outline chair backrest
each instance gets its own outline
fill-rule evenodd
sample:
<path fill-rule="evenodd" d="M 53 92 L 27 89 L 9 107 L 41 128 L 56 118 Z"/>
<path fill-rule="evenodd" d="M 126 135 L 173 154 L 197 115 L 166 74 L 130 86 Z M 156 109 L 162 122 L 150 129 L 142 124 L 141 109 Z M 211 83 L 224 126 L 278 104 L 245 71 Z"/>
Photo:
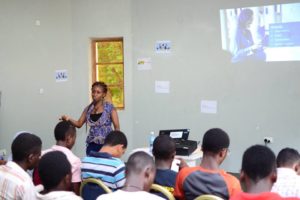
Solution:
<path fill-rule="evenodd" d="M 175 200 L 175 199 L 172 193 L 167 190 L 167 189 L 160 185 L 156 184 L 152 184 L 150 190 L 156 192 L 163 194 L 163 196 L 167 198 L 169 200 Z"/>
<path fill-rule="evenodd" d="M 208 194 L 204 195 L 199 196 L 193 200 L 225 200 L 220 197 L 214 195 Z"/>
<path fill-rule="evenodd" d="M 83 179 L 83 180 L 80 187 L 80 196 L 85 200 L 94 200 L 99 196 L 106 193 L 110 193 L 112 192 L 101 180 L 94 178 L 86 178 L 88 179 Z"/>

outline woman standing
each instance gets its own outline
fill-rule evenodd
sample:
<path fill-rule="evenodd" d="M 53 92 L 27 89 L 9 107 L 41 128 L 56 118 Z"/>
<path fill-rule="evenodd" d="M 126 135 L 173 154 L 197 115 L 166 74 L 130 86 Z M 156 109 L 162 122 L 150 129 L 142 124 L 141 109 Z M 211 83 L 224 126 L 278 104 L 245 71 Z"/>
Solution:
<path fill-rule="evenodd" d="M 254 18 L 254 14 L 252 10 L 247 8 L 242 10 L 238 18 L 237 23 L 237 27 L 235 35 L 232 46 L 232 54 L 233 52 L 232 62 L 234 63 L 246 61 L 265 61 L 266 57 L 263 46 L 261 41 L 258 43 L 254 43 L 253 37 L 250 28 Z"/>
<path fill-rule="evenodd" d="M 90 151 L 99 151 L 103 145 L 105 137 L 112 131 L 111 123 L 114 126 L 114 130 L 120 130 L 118 115 L 116 110 L 112 104 L 108 102 L 104 99 L 107 93 L 107 85 L 103 82 L 94 82 L 91 89 L 92 91 L 92 99 L 93 99 L 92 103 L 87 106 L 82 113 L 79 119 L 75 120 L 66 115 L 62 115 L 61 119 L 67 121 L 68 121 L 76 127 L 81 128 L 85 122 L 90 127 L 88 135 L 86 141 L 87 144 L 86 153 L 88 155 Z"/>

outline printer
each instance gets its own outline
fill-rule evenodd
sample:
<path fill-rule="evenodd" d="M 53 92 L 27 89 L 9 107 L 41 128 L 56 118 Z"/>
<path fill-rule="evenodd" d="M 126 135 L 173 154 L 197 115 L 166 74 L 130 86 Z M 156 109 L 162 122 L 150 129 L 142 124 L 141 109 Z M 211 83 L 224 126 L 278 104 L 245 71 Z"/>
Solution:
<path fill-rule="evenodd" d="M 161 130 L 159 131 L 159 135 L 168 135 L 172 138 L 174 139 L 176 148 L 176 155 L 188 156 L 189 155 L 193 153 L 197 148 L 197 141 L 189 140 L 188 139 L 190 131 L 190 129 L 170 129 L 166 130 Z"/>

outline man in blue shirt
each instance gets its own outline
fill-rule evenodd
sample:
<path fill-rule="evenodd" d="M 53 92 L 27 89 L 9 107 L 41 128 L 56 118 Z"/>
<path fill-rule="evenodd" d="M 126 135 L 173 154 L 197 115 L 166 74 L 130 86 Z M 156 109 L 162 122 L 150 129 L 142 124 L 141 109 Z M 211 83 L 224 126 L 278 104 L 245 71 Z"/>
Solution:
<path fill-rule="evenodd" d="M 160 135 L 154 140 L 152 153 L 155 158 L 156 172 L 154 183 L 160 185 L 164 187 L 173 194 L 177 173 L 176 171 L 171 170 L 171 168 L 176 152 L 175 142 L 174 141 L 170 136 L 166 135 Z M 179 168 L 183 167 L 188 165 L 181 159 Z"/>
<path fill-rule="evenodd" d="M 120 158 L 125 152 L 127 145 L 127 139 L 124 133 L 120 131 L 112 131 L 106 138 L 103 147 L 97 152 L 91 151 L 89 155 L 83 158 L 82 163 L 82 179 L 91 178 L 96 178 L 101 180 L 107 186 L 112 190 L 116 190 L 122 188 L 125 182 L 125 166 L 123 162 Z"/>

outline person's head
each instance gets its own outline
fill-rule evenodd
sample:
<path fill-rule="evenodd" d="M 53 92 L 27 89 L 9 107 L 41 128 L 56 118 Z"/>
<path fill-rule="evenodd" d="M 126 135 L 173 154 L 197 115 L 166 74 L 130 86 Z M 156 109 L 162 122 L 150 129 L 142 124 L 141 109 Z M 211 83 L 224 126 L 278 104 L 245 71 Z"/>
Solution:
<path fill-rule="evenodd" d="M 92 92 L 92 96 L 93 102 L 97 102 L 103 100 L 107 93 L 107 85 L 103 82 L 99 81 L 92 83 L 92 89 L 91 87 Z"/>
<path fill-rule="evenodd" d="M 127 148 L 127 140 L 126 136 L 123 132 L 115 130 L 110 132 L 105 139 L 103 148 L 108 147 L 113 147 L 111 148 L 115 151 L 111 152 L 112 153 L 114 157 L 121 157 L 125 152 Z"/>
<path fill-rule="evenodd" d="M 38 162 L 39 162 L 39 158 L 41 154 L 42 143 L 41 139 L 37 136 L 33 134 L 24 132 L 24 133 L 19 134 L 13 141 L 11 146 L 12 156 L 13 161 L 17 163 L 23 163 L 25 170 L 30 169 L 32 169 L 37 166 Z"/>
<path fill-rule="evenodd" d="M 246 187 L 257 184 L 259 181 L 263 181 L 267 184 L 269 185 L 266 185 L 270 190 L 273 184 L 276 180 L 276 161 L 275 154 L 268 147 L 261 145 L 255 145 L 250 147 L 244 152 L 242 160 L 241 179 L 242 182 L 243 180 L 246 184 Z"/>
<path fill-rule="evenodd" d="M 291 168 L 295 170 L 297 172 L 299 171 L 300 157 L 300 155 L 298 151 L 292 148 L 283 148 L 278 154 L 276 159 L 277 165 L 277 167 Z"/>
<path fill-rule="evenodd" d="M 162 160 L 171 161 L 174 159 L 176 152 L 175 143 L 173 139 L 168 135 L 161 135 L 157 137 L 156 137 L 153 143 L 153 147 L 152 152 L 156 160 Z"/>
<path fill-rule="evenodd" d="M 214 155 L 216 158 L 219 164 L 221 164 L 225 158 L 227 154 L 230 142 L 230 140 L 228 134 L 223 130 L 219 128 L 211 128 L 213 129 L 209 129 L 204 135 L 202 141 L 202 150 L 204 154 L 204 156 L 209 155 Z"/>
<path fill-rule="evenodd" d="M 129 181 L 133 180 L 137 180 L 140 181 L 143 186 L 143 190 L 145 191 L 149 191 L 152 184 L 154 180 L 156 172 L 156 169 L 155 164 L 153 159 L 150 155 L 145 152 L 141 151 L 140 151 L 133 153 L 128 159 L 128 160 L 126 164 L 126 181 L 125 186 L 126 184 L 130 185 Z"/>
<path fill-rule="evenodd" d="M 253 12 L 252 10 L 247 8 L 248 9 L 243 9 L 239 15 L 238 20 L 238 27 L 241 28 L 249 28 L 253 21 Z"/>
<path fill-rule="evenodd" d="M 68 160 L 65 154 L 59 151 L 54 151 L 44 154 L 40 161 L 38 168 L 39 175 L 42 183 L 44 187 L 47 192 L 57 190 L 69 190 L 71 186 L 71 165 Z"/>
<path fill-rule="evenodd" d="M 67 148 L 71 149 L 75 143 L 76 139 L 76 129 L 70 122 L 66 121 L 60 121 L 56 126 L 54 130 L 54 133 L 56 141 L 64 144 Z"/>

